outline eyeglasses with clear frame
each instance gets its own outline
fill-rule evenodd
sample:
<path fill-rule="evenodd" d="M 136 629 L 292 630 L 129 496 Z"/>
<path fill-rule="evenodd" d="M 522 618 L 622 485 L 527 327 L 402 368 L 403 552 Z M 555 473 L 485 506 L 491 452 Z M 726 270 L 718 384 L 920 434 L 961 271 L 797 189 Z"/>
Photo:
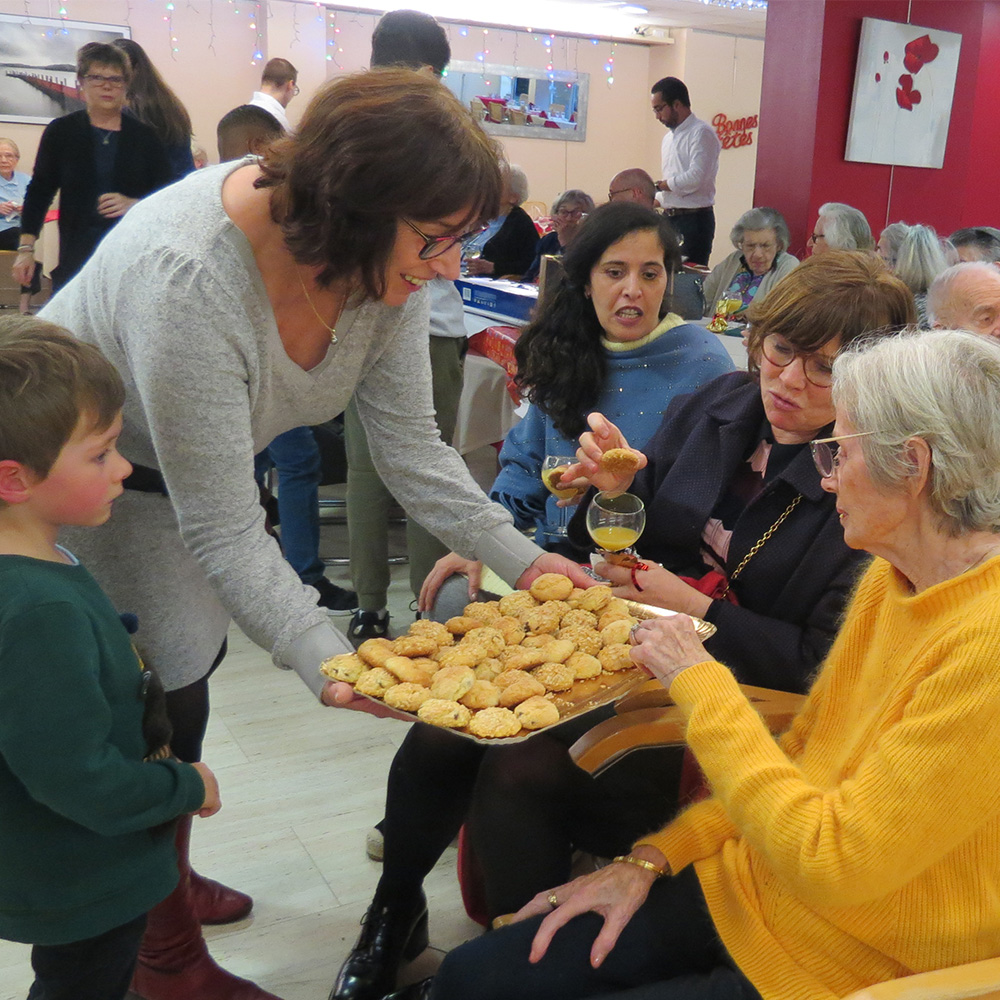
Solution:
<path fill-rule="evenodd" d="M 829 388 L 832 384 L 832 358 L 813 352 L 802 352 L 797 350 L 775 334 L 768 334 L 762 339 L 761 348 L 763 356 L 773 365 L 783 368 L 788 366 L 798 357 L 803 358 L 803 370 L 807 381 L 820 388 Z"/>
<path fill-rule="evenodd" d="M 836 436 L 823 439 L 817 439 L 810 442 L 810 448 L 813 460 L 817 470 L 822 478 L 832 478 L 839 467 L 839 441 L 867 436 L 875 432 L 859 432 L 851 434 Z"/>
<path fill-rule="evenodd" d="M 764 243 L 756 243 L 741 241 L 740 248 L 744 254 L 749 254 L 758 250 L 767 253 L 774 253 L 777 249 L 777 244 L 772 242 Z"/>
<path fill-rule="evenodd" d="M 418 257 L 422 260 L 434 259 L 444 254 L 457 244 L 463 244 L 485 231 L 486 226 L 480 226 L 463 234 L 455 235 L 429 236 L 423 232 L 407 219 L 402 219 L 405 224 L 424 241 L 424 246 L 418 253 Z"/>
<path fill-rule="evenodd" d="M 811 243 L 815 243 L 821 240 L 825 240 L 825 235 L 821 233 L 812 232 L 808 237 L 807 242 Z"/>

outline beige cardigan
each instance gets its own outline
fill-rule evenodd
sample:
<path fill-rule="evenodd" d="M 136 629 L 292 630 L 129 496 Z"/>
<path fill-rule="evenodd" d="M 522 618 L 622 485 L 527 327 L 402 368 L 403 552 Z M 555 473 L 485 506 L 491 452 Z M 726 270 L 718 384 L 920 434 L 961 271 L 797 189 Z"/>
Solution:
<path fill-rule="evenodd" d="M 705 280 L 704 286 L 705 306 L 705 317 L 714 315 L 715 306 L 722 293 L 726 290 L 741 267 L 741 251 L 736 250 L 716 266 Z M 776 258 L 771 270 L 764 276 L 753 299 L 758 302 L 773 288 L 776 283 L 798 265 L 798 259 L 787 253 L 780 253 Z"/>

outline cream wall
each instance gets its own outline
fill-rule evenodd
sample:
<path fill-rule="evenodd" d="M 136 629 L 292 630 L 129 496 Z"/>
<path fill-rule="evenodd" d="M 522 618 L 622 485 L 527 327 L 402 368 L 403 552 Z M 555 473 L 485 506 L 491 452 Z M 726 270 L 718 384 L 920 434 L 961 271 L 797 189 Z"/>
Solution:
<path fill-rule="evenodd" d="M 367 67 L 376 15 L 283 0 L 258 3 L 177 0 L 167 22 L 166 3 L 139 0 L 63 0 L 69 19 L 126 25 L 188 108 L 197 139 L 216 161 L 215 124 L 226 111 L 246 101 L 259 84 L 262 62 L 273 56 L 285 56 L 297 66 L 302 93 L 287 109 L 293 126 L 306 108 L 308 96 L 326 79 Z M 737 117 L 758 112 L 763 43 L 757 40 L 692 31 L 676 31 L 674 46 L 653 46 L 553 36 L 552 65 L 590 74 L 587 139 L 584 143 L 514 138 L 502 139 L 509 158 L 527 170 L 531 198 L 549 203 L 566 187 L 583 188 L 599 202 L 605 200 L 609 178 L 625 167 L 642 166 L 656 178 L 659 173 L 659 147 L 663 131 L 650 112 L 649 85 L 663 75 L 678 75 L 688 83 L 695 112 L 709 120 L 718 110 Z M 487 62 L 543 69 L 549 57 L 537 33 L 501 27 L 489 28 L 446 24 L 454 60 L 472 61 L 488 47 Z M 751 203 L 755 146 L 722 153 L 717 206 L 719 232 L 713 262 L 728 253 L 726 235 L 733 222 Z M 16 139 L 22 151 L 22 167 L 30 171 L 42 126 L 0 123 L 0 133 Z M 53 17 L 60 7 L 49 0 L 0 0 L 0 13 Z M 604 66 L 613 53 L 615 82 L 609 86 Z M 251 59 L 258 45 L 264 60 Z M 251 20 L 259 8 L 260 23 Z"/>

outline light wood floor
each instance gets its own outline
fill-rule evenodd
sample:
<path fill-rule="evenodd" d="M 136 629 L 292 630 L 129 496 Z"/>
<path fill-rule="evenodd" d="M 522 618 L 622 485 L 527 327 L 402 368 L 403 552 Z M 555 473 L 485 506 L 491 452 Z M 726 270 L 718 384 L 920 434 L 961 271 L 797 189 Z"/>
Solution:
<path fill-rule="evenodd" d="M 294 673 L 276 670 L 269 657 L 233 628 L 229 654 L 211 682 L 212 714 L 203 758 L 219 777 L 224 806 L 214 818 L 195 821 L 191 851 L 196 869 L 254 895 L 254 915 L 240 924 L 205 931 L 212 954 L 226 969 L 253 980 L 285 1000 L 325 1000 L 341 962 L 357 937 L 358 926 L 382 868 L 365 857 L 365 833 L 382 817 L 385 778 L 393 753 L 405 734 L 407 724 L 319 706 Z M 455 849 L 450 848 L 425 884 L 430 904 L 431 949 L 405 970 L 404 983 L 431 974 L 446 951 L 481 931 L 462 910 L 455 874 Z M 28 947 L 0 941 L 0 1000 L 23 1000 L 32 981 Z M 394 568 L 390 604 L 394 624 L 402 631 L 411 620 L 406 566 Z M 337 582 L 347 582 L 344 571 L 331 570 L 328 575 Z M 346 616 L 336 620 L 346 628 Z"/>

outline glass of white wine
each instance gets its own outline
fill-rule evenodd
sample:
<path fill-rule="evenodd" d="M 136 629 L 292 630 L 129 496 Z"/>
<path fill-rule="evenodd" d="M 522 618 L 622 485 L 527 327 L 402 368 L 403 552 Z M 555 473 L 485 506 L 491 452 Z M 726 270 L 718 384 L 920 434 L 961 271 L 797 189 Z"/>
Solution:
<path fill-rule="evenodd" d="M 636 542 L 644 529 L 646 514 L 642 501 L 634 495 L 626 492 L 622 493 L 599 492 L 594 497 L 587 511 L 586 520 L 588 532 L 596 544 L 603 550 L 616 552 L 631 548 Z"/>
<path fill-rule="evenodd" d="M 560 478 L 570 465 L 576 463 L 576 456 L 571 456 L 550 454 L 545 456 L 541 472 L 541 479 L 547 490 L 558 499 L 571 499 L 578 495 L 581 491 L 573 487 L 563 487 L 559 485 Z M 563 537 L 567 536 L 567 527 L 571 511 L 569 506 L 559 507 L 559 523 L 550 533 Z"/>

